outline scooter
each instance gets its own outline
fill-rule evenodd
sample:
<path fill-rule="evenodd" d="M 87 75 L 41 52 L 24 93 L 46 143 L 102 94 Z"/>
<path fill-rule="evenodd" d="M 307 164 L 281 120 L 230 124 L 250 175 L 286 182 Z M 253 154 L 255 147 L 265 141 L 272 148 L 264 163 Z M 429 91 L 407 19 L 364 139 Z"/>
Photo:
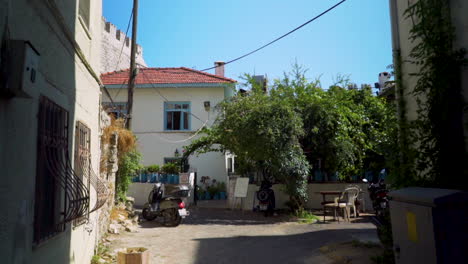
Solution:
<path fill-rule="evenodd" d="M 181 198 L 188 197 L 189 193 L 189 188 L 186 186 L 178 186 L 173 189 L 166 197 L 164 194 L 165 186 L 160 183 L 156 183 L 153 188 L 148 197 L 148 202 L 144 205 L 142 213 L 143 218 L 149 221 L 151 221 L 159 217 L 163 219 L 163 223 L 165 226 L 169 226 L 173 227 L 177 226 L 181 223 L 182 219 L 189 215 L 189 211 L 186 211 L 185 204 Z"/>
<path fill-rule="evenodd" d="M 259 211 L 264 212 L 265 218 L 269 215 L 274 215 L 275 203 L 275 198 L 274 191 L 271 189 L 272 185 L 267 181 L 263 181 L 259 190 L 256 195 L 259 202 L 258 209 Z"/>

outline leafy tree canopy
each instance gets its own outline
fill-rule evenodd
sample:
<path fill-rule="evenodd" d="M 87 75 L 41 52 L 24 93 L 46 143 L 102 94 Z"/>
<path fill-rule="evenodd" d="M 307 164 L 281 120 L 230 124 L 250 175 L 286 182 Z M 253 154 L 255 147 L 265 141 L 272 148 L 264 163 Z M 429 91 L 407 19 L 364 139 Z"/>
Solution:
<path fill-rule="evenodd" d="M 306 198 L 306 180 L 316 159 L 323 160 L 323 170 L 331 173 L 338 172 L 343 178 L 357 174 L 366 166 L 384 167 L 382 158 L 390 145 L 395 121 L 393 110 L 383 99 L 372 95 L 371 87 L 366 86 L 358 90 L 351 84 L 346 76 L 338 76 L 335 84 L 327 90 L 322 89 L 319 80 L 309 81 L 305 78 L 305 70 L 296 64 L 291 73 L 285 74 L 283 78 L 274 81 L 269 93 L 264 92 L 261 88 L 250 76 L 246 75 L 247 84 L 253 88 L 247 95 L 240 93 L 218 105 L 219 114 L 213 126 L 203 130 L 203 135 L 186 147 L 185 155 L 187 156 L 195 152 L 201 153 L 211 151 L 229 151 L 236 154 L 240 166 L 240 172 L 261 171 L 266 177 L 273 177 L 285 184 L 286 191 L 290 196 L 293 207 L 301 207 Z"/>

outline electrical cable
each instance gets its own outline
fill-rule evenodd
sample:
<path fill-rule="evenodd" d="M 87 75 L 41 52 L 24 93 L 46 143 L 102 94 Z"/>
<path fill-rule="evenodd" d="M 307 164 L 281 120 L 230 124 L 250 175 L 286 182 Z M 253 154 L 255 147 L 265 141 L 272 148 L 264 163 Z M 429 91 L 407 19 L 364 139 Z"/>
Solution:
<path fill-rule="evenodd" d="M 289 35 L 303 27 L 314 21 L 329 12 L 337 7 L 346 1 L 347 0 L 342 0 L 328 9 L 324 11 L 318 15 L 299 26 L 285 34 L 254 50 L 248 53 L 236 58 L 226 62 L 226 63 L 223 64 L 226 65 L 234 62 L 244 58 L 276 42 Z M 207 71 L 213 69 L 214 69 L 218 66 L 215 66 L 201 70 L 202 71 Z"/>
<path fill-rule="evenodd" d="M 153 84 L 147 77 L 145 74 L 144 68 L 138 68 L 142 70 L 140 71 L 144 79 L 146 80 L 148 84 L 150 84 L 153 89 L 163 98 L 165 102 L 169 102 L 169 100 L 163 95 L 161 93 Z M 191 115 L 197 119 L 202 122 L 204 122 L 204 121 L 194 114 L 190 112 L 190 116 Z"/>
<path fill-rule="evenodd" d="M 115 69 L 115 71 L 117 71 L 121 58 L 125 44 L 125 39 L 122 44 L 122 45 Z M 133 7 L 131 13 L 127 26 L 127 28 L 125 34 L 125 36 L 128 36 L 128 33 L 133 16 Z M 116 99 L 120 93 L 120 92 L 125 84 L 125 81 L 118 90 L 115 96 Z"/>
<path fill-rule="evenodd" d="M 341 1 L 311 19 L 290 31 L 260 47 L 243 55 L 228 61 L 222 65 L 226 65 L 235 62 L 253 54 L 267 47 L 291 34 L 305 26 L 316 20 L 339 6 L 345 2 L 347 0 L 341 0 Z M 217 68 L 219 66 L 214 66 L 200 70 L 196 70 L 198 71 L 202 71 L 203 72 Z M 177 72 L 179 73 L 173 72 L 171 73 L 176 74 L 186 74 L 185 72 L 183 73 Z"/>

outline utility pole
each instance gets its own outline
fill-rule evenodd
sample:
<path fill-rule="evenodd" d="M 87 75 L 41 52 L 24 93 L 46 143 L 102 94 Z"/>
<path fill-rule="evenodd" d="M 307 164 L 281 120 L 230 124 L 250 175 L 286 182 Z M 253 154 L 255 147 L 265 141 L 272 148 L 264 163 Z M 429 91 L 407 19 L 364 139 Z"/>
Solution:
<path fill-rule="evenodd" d="M 135 81 L 137 74 L 135 59 L 136 49 L 137 29 L 138 7 L 138 0 L 133 0 L 133 14 L 132 33 L 131 54 L 129 79 L 128 88 L 127 114 L 126 128 L 129 129 L 131 128 L 132 115 L 133 103 L 133 95 L 135 87 Z"/>

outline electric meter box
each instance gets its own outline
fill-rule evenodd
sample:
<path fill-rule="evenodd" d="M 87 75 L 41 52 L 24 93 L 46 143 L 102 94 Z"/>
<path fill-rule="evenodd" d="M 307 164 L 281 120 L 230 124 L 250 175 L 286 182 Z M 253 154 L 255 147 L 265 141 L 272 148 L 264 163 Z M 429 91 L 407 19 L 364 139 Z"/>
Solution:
<path fill-rule="evenodd" d="M 0 93 L 6 97 L 19 97 L 30 98 L 31 93 L 35 88 L 37 81 L 39 58 L 39 54 L 30 42 L 22 40 L 8 40 L 7 59 L 2 66 L 5 76 L 1 77 L 7 79 L 0 88 Z"/>
<path fill-rule="evenodd" d="M 426 264 L 447 263 L 467 263 L 468 257 L 468 192 L 464 192 L 456 190 L 411 187 L 398 190 L 389 193 L 390 201 L 390 210 L 395 258 L 396 264 L 422 263 Z"/>

